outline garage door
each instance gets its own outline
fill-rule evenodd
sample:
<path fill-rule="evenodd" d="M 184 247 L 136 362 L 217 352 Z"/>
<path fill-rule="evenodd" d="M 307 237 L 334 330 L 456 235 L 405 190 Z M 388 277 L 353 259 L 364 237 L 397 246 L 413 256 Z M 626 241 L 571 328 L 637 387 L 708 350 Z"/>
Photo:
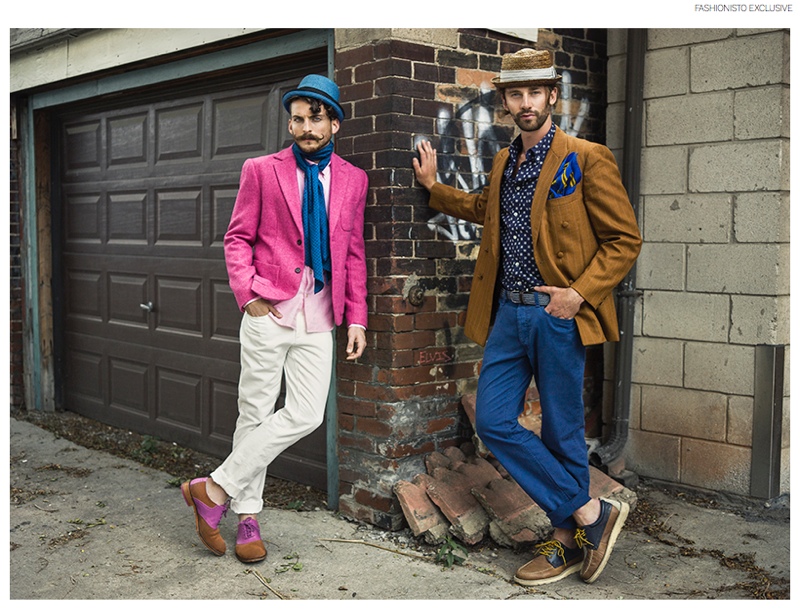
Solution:
<path fill-rule="evenodd" d="M 300 73 L 272 83 L 200 94 L 158 93 L 159 102 L 149 99 L 62 114 L 57 118 L 59 145 L 60 233 L 57 244 L 63 289 L 63 407 L 107 423 L 176 442 L 221 457 L 228 453 L 237 414 L 239 362 L 238 328 L 241 316 L 227 281 L 222 242 L 233 208 L 243 159 L 277 151 L 287 145 L 287 116 L 279 101 L 283 93 L 299 82 Z M 271 474 L 326 488 L 326 437 L 324 425 L 273 464 Z"/>

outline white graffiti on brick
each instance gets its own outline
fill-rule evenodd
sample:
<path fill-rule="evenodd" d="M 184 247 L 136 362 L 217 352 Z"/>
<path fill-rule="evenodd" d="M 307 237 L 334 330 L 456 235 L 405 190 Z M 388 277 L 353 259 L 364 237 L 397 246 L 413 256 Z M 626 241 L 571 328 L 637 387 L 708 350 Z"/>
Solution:
<path fill-rule="evenodd" d="M 453 116 L 448 110 L 441 110 L 436 121 L 436 130 L 440 141 L 437 151 L 438 167 L 437 178 L 439 182 L 473 193 L 482 191 L 495 154 L 508 144 L 507 127 L 495 123 L 496 91 L 485 82 L 477 96 L 461 103 Z M 563 71 L 561 88 L 562 112 L 559 127 L 571 135 L 577 135 L 589 110 L 589 100 L 583 97 L 575 114 L 571 114 L 572 102 L 572 80 L 569 71 Z M 479 227 L 470 223 L 439 212 L 427 222 L 428 228 L 452 241 L 473 240 L 477 239 Z M 414 142 L 415 149 L 418 142 L 425 138 L 419 135 Z"/>

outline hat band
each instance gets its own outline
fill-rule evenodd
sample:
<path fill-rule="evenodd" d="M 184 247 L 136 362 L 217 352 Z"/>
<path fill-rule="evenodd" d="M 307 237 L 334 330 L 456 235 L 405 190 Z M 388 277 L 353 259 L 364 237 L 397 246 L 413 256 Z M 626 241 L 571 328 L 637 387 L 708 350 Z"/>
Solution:
<path fill-rule="evenodd" d="M 329 94 L 319 89 L 312 87 L 298 87 L 291 93 L 300 93 L 304 92 L 315 93 L 322 96 L 334 105 L 339 106 L 338 102 L 333 99 Z"/>
<path fill-rule="evenodd" d="M 496 81 L 500 83 L 509 82 L 516 82 L 536 80 L 550 80 L 557 79 L 558 76 L 554 67 L 542 69 L 512 70 L 501 71 L 500 78 Z"/>

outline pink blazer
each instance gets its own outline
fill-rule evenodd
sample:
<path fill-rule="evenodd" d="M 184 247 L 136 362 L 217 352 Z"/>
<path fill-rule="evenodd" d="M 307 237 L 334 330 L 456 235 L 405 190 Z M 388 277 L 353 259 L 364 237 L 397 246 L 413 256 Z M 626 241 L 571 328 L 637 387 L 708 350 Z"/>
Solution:
<path fill-rule="evenodd" d="M 303 228 L 295 159 L 290 147 L 277 153 L 246 160 L 242 170 L 239 190 L 228 229 L 224 238 L 224 250 L 230 285 L 241 310 L 248 301 L 259 297 L 273 302 L 293 298 L 298 291 L 304 266 Z M 337 325 L 342 323 L 367 325 L 367 301 L 365 246 L 363 237 L 364 213 L 368 183 L 366 173 L 333 153 L 331 160 L 329 218 L 332 271 L 331 288 L 334 319 Z"/>

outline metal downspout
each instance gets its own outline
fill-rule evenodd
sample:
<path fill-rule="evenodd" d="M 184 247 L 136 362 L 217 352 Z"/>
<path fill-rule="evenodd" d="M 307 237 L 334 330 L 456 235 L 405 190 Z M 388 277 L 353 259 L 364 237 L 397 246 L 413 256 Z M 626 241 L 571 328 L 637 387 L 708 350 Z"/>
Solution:
<path fill-rule="evenodd" d="M 336 349 L 334 349 L 329 394 L 326 409 L 326 458 L 327 480 L 327 496 L 328 508 L 335 511 L 339 509 L 339 485 L 340 481 L 338 451 L 338 435 L 339 431 L 337 399 L 338 392 L 337 383 L 337 364 Z M 335 67 L 334 63 L 335 45 L 335 32 L 331 28 L 327 33 L 327 55 L 328 71 L 327 75 L 331 80 L 335 80 Z M 333 344 L 336 345 L 336 338 L 337 328 L 332 329 L 333 337 Z"/>
<path fill-rule="evenodd" d="M 607 467 L 619 459 L 627 441 L 630 413 L 632 374 L 633 333 L 636 299 L 639 294 L 636 289 L 636 263 L 619 286 L 617 292 L 619 316 L 620 340 L 615 351 L 614 396 L 611 434 L 608 441 L 594 451 L 592 458 L 594 462 Z M 647 36 L 647 29 L 629 29 L 627 39 L 625 116 L 622 179 L 637 218 L 639 206 L 643 111 L 644 107 L 643 96 L 644 65 Z M 620 468 L 613 468 L 617 471 L 609 473 L 619 473 Z"/>

